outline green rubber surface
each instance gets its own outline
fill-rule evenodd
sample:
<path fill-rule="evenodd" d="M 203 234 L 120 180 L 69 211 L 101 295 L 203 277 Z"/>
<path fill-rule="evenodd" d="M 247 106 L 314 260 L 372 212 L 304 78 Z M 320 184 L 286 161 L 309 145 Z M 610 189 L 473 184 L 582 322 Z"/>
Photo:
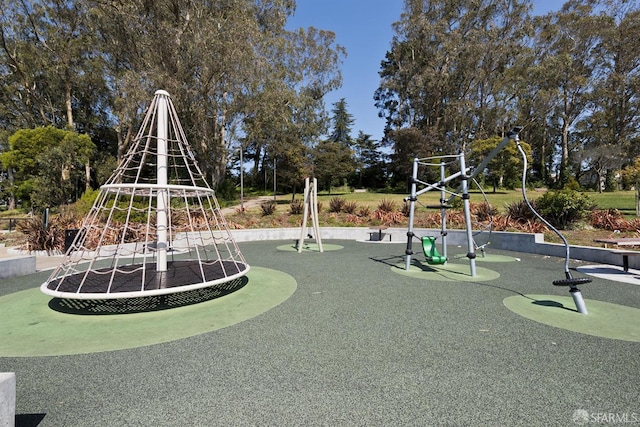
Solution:
<path fill-rule="evenodd" d="M 588 315 L 577 312 L 573 298 L 569 296 L 545 295 L 516 295 L 505 298 L 503 302 L 508 309 L 528 319 L 551 326 L 589 335 L 600 337 L 627 341 L 640 342 L 640 309 L 626 306 L 594 300 L 584 300 Z"/>
<path fill-rule="evenodd" d="M 302 248 L 302 252 L 313 252 L 320 253 L 318 244 L 314 243 L 305 243 Z M 292 252 L 296 252 L 299 250 L 294 243 L 290 244 L 277 246 L 277 250 L 282 251 Z M 334 251 L 343 249 L 344 247 L 340 245 L 334 244 L 323 244 L 323 251 Z"/>
<path fill-rule="evenodd" d="M 14 356 L 19 357 L 82 354 L 141 347 L 180 339 L 220 329 L 247 320 L 267 311 L 289 298 L 296 290 L 297 282 L 291 275 L 275 270 L 253 266 L 247 275 L 248 281 L 241 289 L 219 298 L 195 304 L 158 311 L 128 314 L 100 315 L 83 315 L 62 313 L 49 308 L 50 297 L 41 293 L 37 288 L 13 293 L 0 298 L 0 356 Z"/>
<path fill-rule="evenodd" d="M 501 276 L 498 272 L 476 265 L 476 275 L 472 277 L 469 263 L 460 264 L 448 263 L 441 265 L 428 265 L 414 260 L 410 266 L 409 271 L 405 270 L 405 264 L 396 264 L 390 268 L 394 273 L 423 280 L 448 281 L 485 281 L 497 279 Z"/>

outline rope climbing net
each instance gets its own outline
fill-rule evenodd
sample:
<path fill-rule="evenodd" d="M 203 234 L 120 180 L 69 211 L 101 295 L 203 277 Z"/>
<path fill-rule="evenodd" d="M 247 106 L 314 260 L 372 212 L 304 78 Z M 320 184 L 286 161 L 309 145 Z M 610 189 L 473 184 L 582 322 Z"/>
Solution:
<path fill-rule="evenodd" d="M 237 245 L 223 216 L 214 191 L 209 187 L 190 147 L 168 93 L 157 91 L 138 133 L 120 164 L 100 191 L 90 211 L 84 220 L 62 262 L 41 287 L 41 291 L 51 296 L 69 299 L 110 299 L 144 297 L 190 291 L 227 283 L 245 275 L 250 269 Z"/>

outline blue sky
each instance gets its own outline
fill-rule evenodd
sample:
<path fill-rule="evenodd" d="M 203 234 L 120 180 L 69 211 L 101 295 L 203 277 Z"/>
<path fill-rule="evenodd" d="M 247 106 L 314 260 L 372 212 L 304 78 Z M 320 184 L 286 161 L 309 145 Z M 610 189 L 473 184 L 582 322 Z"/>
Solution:
<path fill-rule="evenodd" d="M 333 103 L 345 97 L 348 111 L 354 118 L 352 137 L 356 137 L 360 130 L 378 140 L 383 137 L 384 120 L 377 117 L 377 111 L 374 106 L 373 95 L 379 84 L 378 73 L 381 61 L 389 48 L 393 36 L 392 23 L 399 20 L 403 4 L 403 0 L 297 0 L 296 14 L 289 19 L 288 28 L 311 27 L 334 31 L 337 43 L 345 47 L 348 55 L 341 66 L 343 83 L 340 89 L 329 94 L 324 100 L 330 112 Z M 535 0 L 533 14 L 543 14 L 552 10 L 558 10 L 562 4 L 559 0 Z"/>

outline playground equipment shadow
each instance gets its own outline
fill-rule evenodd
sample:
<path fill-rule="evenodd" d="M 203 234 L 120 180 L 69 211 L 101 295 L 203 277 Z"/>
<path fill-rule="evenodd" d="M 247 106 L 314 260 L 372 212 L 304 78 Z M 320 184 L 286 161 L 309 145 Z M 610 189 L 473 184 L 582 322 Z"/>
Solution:
<path fill-rule="evenodd" d="M 329 240 L 343 249 L 320 253 L 277 250 L 283 241 L 240 242 L 240 248 L 251 266 L 275 269 L 296 278 L 297 288 L 290 297 L 268 311 L 228 327 L 164 343 L 96 353 L 32 357 L 0 357 L 0 371 L 16 372 L 18 425 L 60 426 L 175 425 L 231 426 L 236 425 L 573 425 L 575 421 L 601 421 L 608 416 L 640 421 L 638 386 L 640 341 L 606 338 L 536 321 L 508 309 L 504 300 L 519 296 L 535 308 L 562 311 L 568 323 L 583 324 L 585 317 L 566 304 L 567 288 L 552 286 L 553 281 L 563 277 L 563 258 L 488 249 L 510 262 L 485 262 L 478 256 L 477 264 L 496 273 L 491 280 L 427 280 L 397 273 L 397 263 L 403 260 L 404 245 L 370 244 L 347 240 Z M 594 301 L 640 309 L 640 286 L 597 278 L 581 287 L 587 307 Z M 2 281 L 0 298 L 38 286 L 47 278 L 48 271 Z M 467 264 L 466 258 L 453 259 L 455 254 L 465 254 L 466 248 L 450 247 L 451 264 Z M 572 261 L 572 268 L 586 263 Z M 37 418 L 37 424 L 25 424 Z"/>

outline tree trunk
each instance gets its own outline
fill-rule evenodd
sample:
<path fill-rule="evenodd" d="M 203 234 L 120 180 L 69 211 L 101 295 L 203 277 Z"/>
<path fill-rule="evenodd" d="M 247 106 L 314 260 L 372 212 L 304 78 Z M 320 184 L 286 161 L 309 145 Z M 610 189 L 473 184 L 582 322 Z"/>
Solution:
<path fill-rule="evenodd" d="M 85 163 L 85 176 L 86 180 L 85 185 L 85 191 L 89 191 L 91 188 L 91 172 L 90 161 L 87 159 Z"/>
<path fill-rule="evenodd" d="M 69 130 L 73 130 L 74 126 L 72 106 L 72 101 L 71 97 L 72 91 L 70 80 L 68 78 L 65 93 L 65 101 L 66 107 L 67 123 Z"/>
<path fill-rule="evenodd" d="M 561 142 L 561 157 L 559 175 L 560 188 L 564 187 L 568 179 L 567 172 L 568 174 L 568 168 L 569 150 L 568 143 L 569 125 L 567 119 L 563 120 Z"/>
<path fill-rule="evenodd" d="M 125 134 L 124 138 L 120 126 L 116 130 L 117 139 L 118 143 L 117 150 L 117 160 L 120 161 L 123 157 L 132 138 L 132 127 L 128 126 L 126 136 Z"/>
<path fill-rule="evenodd" d="M 16 200 L 15 195 L 13 190 L 14 188 L 14 180 L 13 171 L 11 167 L 10 166 L 7 170 L 8 179 L 10 188 L 11 189 L 9 193 L 8 208 L 10 210 L 14 210 L 16 207 Z"/>

